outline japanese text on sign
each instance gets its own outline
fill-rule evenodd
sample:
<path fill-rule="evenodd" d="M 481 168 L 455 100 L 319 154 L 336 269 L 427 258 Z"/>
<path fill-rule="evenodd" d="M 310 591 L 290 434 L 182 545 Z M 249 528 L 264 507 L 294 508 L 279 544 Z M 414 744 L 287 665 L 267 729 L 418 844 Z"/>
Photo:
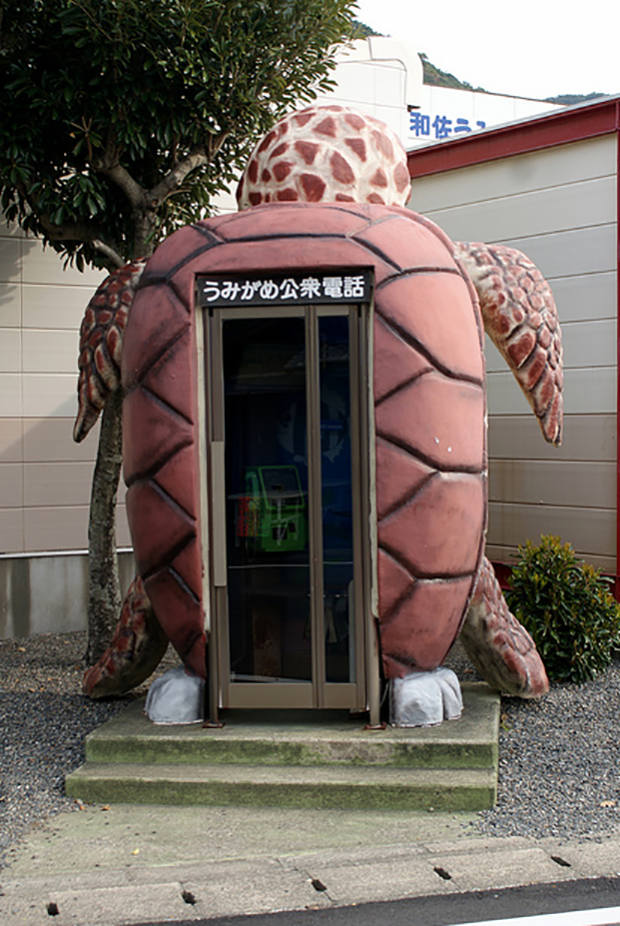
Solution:
<path fill-rule="evenodd" d="M 202 306 L 227 306 L 260 305 L 272 303 L 284 304 L 345 302 L 354 301 L 369 301 L 371 277 L 369 271 L 356 271 L 337 273 L 329 271 L 286 274 L 275 274 L 268 277 L 239 277 L 199 276 L 197 280 L 198 290 L 198 304 Z"/>
<path fill-rule="evenodd" d="M 436 115 L 432 121 L 430 115 L 416 111 L 410 113 L 410 133 L 418 137 L 432 137 L 436 139 L 444 139 L 454 135 L 467 134 L 473 130 L 468 119 L 462 118 L 451 119 L 444 115 Z M 486 127 L 486 123 L 482 121 L 475 121 L 474 129 L 481 129 Z"/>

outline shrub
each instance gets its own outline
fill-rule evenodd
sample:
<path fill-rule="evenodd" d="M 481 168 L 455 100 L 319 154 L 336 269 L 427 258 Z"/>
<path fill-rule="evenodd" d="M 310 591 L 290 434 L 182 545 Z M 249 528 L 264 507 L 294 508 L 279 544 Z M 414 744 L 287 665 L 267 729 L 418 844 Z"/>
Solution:
<path fill-rule="evenodd" d="M 550 681 L 571 681 L 580 683 L 592 678 L 612 661 L 613 651 L 620 646 L 620 606 L 610 593 L 608 582 L 598 570 L 578 559 L 569 543 L 562 544 L 558 537 L 541 535 L 541 542 L 537 547 L 530 541 L 519 547 L 519 559 L 513 570 L 506 598 L 510 609 L 532 636 L 547 670 Z"/>

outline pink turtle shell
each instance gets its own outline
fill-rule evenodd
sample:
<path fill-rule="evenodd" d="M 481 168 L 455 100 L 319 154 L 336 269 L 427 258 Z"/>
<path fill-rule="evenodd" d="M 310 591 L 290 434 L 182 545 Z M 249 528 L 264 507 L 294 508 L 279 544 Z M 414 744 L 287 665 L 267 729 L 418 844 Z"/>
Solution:
<path fill-rule="evenodd" d="M 199 273 L 244 273 L 306 269 L 372 269 L 375 275 L 373 376 L 376 441 L 376 505 L 378 552 L 378 613 L 386 677 L 402 676 L 413 668 L 432 669 L 440 665 L 458 633 L 470 599 L 483 548 L 486 508 L 486 438 L 482 327 L 475 291 L 454 256 L 452 243 L 432 222 L 403 208 L 369 205 L 288 203 L 272 204 L 190 225 L 171 236 L 157 250 L 144 271 L 128 322 L 122 361 L 124 389 L 124 476 L 128 487 L 127 510 L 137 563 L 155 612 L 186 666 L 205 676 L 205 641 L 203 627 L 197 416 L 197 358 L 194 313 L 195 276 Z"/>

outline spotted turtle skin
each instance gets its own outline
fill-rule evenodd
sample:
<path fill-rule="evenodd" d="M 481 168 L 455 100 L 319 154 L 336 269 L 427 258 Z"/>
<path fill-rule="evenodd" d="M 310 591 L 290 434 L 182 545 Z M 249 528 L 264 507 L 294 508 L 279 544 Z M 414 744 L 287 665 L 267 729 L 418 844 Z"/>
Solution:
<path fill-rule="evenodd" d="M 458 634 L 471 599 L 482 556 L 486 515 L 486 447 L 483 330 L 476 294 L 446 235 L 430 221 L 402 207 L 340 203 L 290 203 L 255 206 L 250 211 L 211 219 L 180 230 L 160 245 L 142 274 L 127 325 L 122 357 L 122 380 L 125 392 L 123 431 L 127 510 L 140 576 L 160 622 L 188 669 L 205 676 L 205 642 L 202 592 L 204 552 L 201 547 L 197 410 L 198 381 L 194 294 L 196 274 L 276 272 L 280 270 L 372 270 L 374 276 L 373 343 L 372 366 L 375 438 L 375 459 L 378 614 L 385 676 L 391 678 L 440 665 Z"/>

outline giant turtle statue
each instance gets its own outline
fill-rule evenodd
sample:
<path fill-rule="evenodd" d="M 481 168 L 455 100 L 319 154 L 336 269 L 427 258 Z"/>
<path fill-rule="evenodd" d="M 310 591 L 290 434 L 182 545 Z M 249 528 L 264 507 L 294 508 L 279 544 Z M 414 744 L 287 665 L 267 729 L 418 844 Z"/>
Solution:
<path fill-rule="evenodd" d="M 200 597 L 202 563 L 198 532 L 196 415 L 191 392 L 195 365 L 190 291 L 197 262 L 209 250 L 210 270 L 230 272 L 249 251 L 254 269 L 313 266 L 373 267 L 375 275 L 373 343 L 379 622 L 384 673 L 389 680 L 440 666 L 459 633 L 471 661 L 492 687 L 523 698 L 539 697 L 549 689 L 545 670 L 531 638 L 508 609 L 492 567 L 483 552 L 486 521 L 486 415 L 482 326 L 499 349 L 530 403 L 547 442 L 560 444 L 562 420 L 562 347 L 557 313 L 550 287 L 532 262 L 518 251 L 502 246 L 453 242 L 429 220 L 403 208 L 411 193 L 405 153 L 393 132 L 376 120 L 340 106 L 315 107 L 288 115 L 257 145 L 238 188 L 240 213 L 199 222 L 169 237 L 148 262 L 137 261 L 109 276 L 88 306 L 81 331 L 79 402 L 74 438 L 82 441 L 113 391 L 125 388 L 124 469 L 128 490 L 127 506 L 139 574 L 128 593 L 115 637 L 100 662 L 85 673 L 83 690 L 93 698 L 122 694 L 144 680 L 160 661 L 169 637 L 189 671 L 205 676 L 205 645 Z"/>

